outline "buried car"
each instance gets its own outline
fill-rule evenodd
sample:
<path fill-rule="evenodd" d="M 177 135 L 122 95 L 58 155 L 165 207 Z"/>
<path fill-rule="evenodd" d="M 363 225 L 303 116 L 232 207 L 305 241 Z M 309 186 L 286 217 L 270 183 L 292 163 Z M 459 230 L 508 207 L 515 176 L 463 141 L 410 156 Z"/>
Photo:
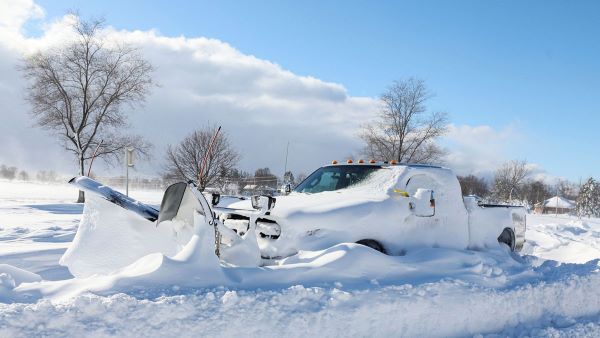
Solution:
<path fill-rule="evenodd" d="M 412 249 L 422 247 L 438 247 L 462 249 L 478 249 L 505 244 L 512 250 L 520 250 L 523 244 L 526 224 L 524 207 L 482 204 L 476 197 L 462 197 L 460 185 L 456 177 L 450 169 L 435 166 L 386 163 L 365 163 L 334 164 L 318 168 L 293 190 L 281 196 L 255 196 L 248 198 L 222 196 L 200 192 L 193 183 L 177 183 L 167 188 L 159 210 L 128 197 L 87 177 L 75 177 L 70 183 L 92 194 L 87 195 L 83 217 L 74 240 L 61 259 L 61 264 L 66 265 L 74 276 L 83 277 L 98 273 L 104 274 L 133 263 L 142 256 L 159 252 L 171 258 L 183 251 L 194 236 L 206 227 L 214 228 L 215 244 L 214 252 L 224 263 L 239 266 L 269 265 L 304 250 L 321 250 L 340 243 L 359 243 L 390 255 L 401 255 Z"/>
<path fill-rule="evenodd" d="M 459 181 L 450 169 L 436 166 L 386 163 L 358 163 L 338 164 L 334 161 L 333 165 L 323 166 L 312 173 L 292 191 L 283 196 L 271 197 L 266 196 L 220 204 L 214 208 L 224 225 L 242 235 L 254 226 L 261 255 L 264 259 L 280 259 L 294 254 L 301 250 L 314 250 L 323 249 L 339 243 L 356 242 L 391 255 L 400 255 L 413 248 L 426 246 L 463 249 L 470 248 L 481 248 L 504 243 L 512 250 L 520 250 L 525 240 L 526 212 L 524 207 L 483 204 L 474 196 L 462 197 Z"/>

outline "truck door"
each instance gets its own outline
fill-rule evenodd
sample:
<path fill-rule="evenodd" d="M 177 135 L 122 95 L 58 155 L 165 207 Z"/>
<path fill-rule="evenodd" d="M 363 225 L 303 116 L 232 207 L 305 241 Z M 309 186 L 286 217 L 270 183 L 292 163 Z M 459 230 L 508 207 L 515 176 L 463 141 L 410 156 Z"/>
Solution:
<path fill-rule="evenodd" d="M 420 174 L 411 177 L 407 182 L 405 190 L 408 193 L 411 200 L 409 205 L 414 215 L 420 217 L 433 217 L 435 214 L 435 192 L 437 185 L 431 178 L 424 174 Z"/>

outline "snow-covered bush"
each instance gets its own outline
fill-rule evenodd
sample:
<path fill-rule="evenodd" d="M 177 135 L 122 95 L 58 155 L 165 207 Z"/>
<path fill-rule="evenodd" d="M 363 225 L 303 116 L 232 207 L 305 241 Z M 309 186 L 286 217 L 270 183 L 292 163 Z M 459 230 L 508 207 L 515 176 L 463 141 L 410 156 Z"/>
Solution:
<path fill-rule="evenodd" d="M 581 188 L 579 195 L 577 199 L 576 207 L 578 216 L 593 217 L 600 217 L 600 184 L 590 177 L 586 182 Z"/>

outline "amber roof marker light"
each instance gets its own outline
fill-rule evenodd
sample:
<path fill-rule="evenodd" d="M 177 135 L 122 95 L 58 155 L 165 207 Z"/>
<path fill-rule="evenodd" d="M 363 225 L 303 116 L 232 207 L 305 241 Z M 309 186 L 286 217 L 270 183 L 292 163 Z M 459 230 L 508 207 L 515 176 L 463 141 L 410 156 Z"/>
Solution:
<path fill-rule="evenodd" d="M 333 165 L 338 164 L 338 161 L 336 160 L 334 160 L 331 162 Z"/>
<path fill-rule="evenodd" d="M 370 164 L 374 164 L 377 162 L 373 159 L 370 159 L 369 162 Z"/>
<path fill-rule="evenodd" d="M 353 162 L 353 160 L 352 159 L 348 159 L 347 162 L 347 164 L 352 164 Z"/>
<path fill-rule="evenodd" d="M 395 160 L 391 160 L 390 163 L 391 165 L 395 165 L 399 163 Z"/>
<path fill-rule="evenodd" d="M 358 161 L 359 164 L 363 164 L 366 162 L 364 160 L 360 159 Z"/>

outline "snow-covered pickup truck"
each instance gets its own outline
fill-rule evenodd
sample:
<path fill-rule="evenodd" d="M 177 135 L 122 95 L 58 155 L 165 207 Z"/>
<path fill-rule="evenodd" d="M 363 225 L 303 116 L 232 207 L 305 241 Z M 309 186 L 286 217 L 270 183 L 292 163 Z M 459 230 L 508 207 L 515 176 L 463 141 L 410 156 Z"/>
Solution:
<path fill-rule="evenodd" d="M 206 226 L 214 228 L 215 252 L 224 262 L 238 266 L 252 266 L 269 264 L 302 251 L 322 250 L 340 243 L 359 243 L 390 255 L 401 255 L 412 249 L 422 247 L 440 247 L 462 249 L 478 249 L 506 244 L 511 250 L 520 250 L 524 242 L 526 223 L 526 210 L 522 207 L 480 204 L 476 197 L 463 197 L 458 180 L 450 169 L 434 166 L 385 163 L 359 163 L 333 164 L 317 169 L 294 189 L 281 196 L 255 196 L 245 199 L 201 193 L 193 183 L 178 183 L 167 188 L 159 210 L 125 196 L 86 177 L 73 178 L 70 183 L 93 194 L 87 196 L 82 223 L 74 240 L 61 261 L 74 274 L 106 273 L 105 269 L 124 266 L 147 254 L 160 252 L 170 257 L 178 254 Z M 96 245 L 113 253 L 100 256 L 92 254 Z"/>
<path fill-rule="evenodd" d="M 436 166 L 377 163 L 358 163 L 338 164 L 334 161 L 331 165 L 321 167 L 311 174 L 292 191 L 283 196 L 270 197 L 254 198 L 249 200 L 221 202 L 215 208 L 225 226 L 243 235 L 254 225 L 261 254 L 265 258 L 280 258 L 290 256 L 301 250 L 323 249 L 342 242 L 356 242 L 391 255 L 399 255 L 415 247 L 480 248 L 504 242 L 511 250 L 520 250 L 525 240 L 526 212 L 524 207 L 482 204 L 476 197 L 463 197 L 458 180 L 450 169 Z"/>

